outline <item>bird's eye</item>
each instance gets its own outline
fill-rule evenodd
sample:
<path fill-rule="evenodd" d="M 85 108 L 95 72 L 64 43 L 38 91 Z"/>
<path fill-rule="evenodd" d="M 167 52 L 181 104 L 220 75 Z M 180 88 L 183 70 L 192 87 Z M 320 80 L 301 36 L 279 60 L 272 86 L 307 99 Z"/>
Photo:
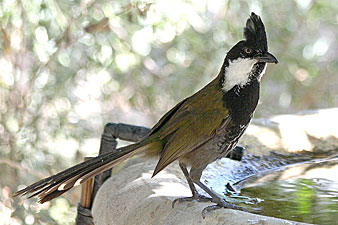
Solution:
<path fill-rule="evenodd" d="M 252 52 L 253 51 L 249 48 L 244 48 L 245 53 L 247 54 L 251 54 Z"/>

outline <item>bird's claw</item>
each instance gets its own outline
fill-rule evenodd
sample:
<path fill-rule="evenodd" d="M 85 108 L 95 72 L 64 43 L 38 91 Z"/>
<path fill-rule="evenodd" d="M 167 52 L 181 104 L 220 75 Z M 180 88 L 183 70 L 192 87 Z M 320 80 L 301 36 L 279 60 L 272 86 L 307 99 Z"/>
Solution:
<path fill-rule="evenodd" d="M 191 197 L 187 197 L 179 198 L 175 199 L 172 203 L 172 209 L 178 201 L 179 203 L 186 202 L 196 201 L 199 202 L 212 202 L 217 203 L 216 205 L 212 205 L 205 207 L 202 211 L 202 216 L 204 220 L 206 213 L 215 210 L 222 208 L 234 209 L 235 210 L 246 211 L 244 208 L 228 202 L 225 200 L 220 198 L 215 201 L 215 200 L 209 197 L 203 196 L 205 195 L 196 194 Z"/>
<path fill-rule="evenodd" d="M 216 205 L 212 205 L 205 207 L 202 211 L 202 218 L 205 219 L 205 214 L 211 211 L 212 211 L 223 208 L 233 209 L 235 210 L 246 211 L 246 209 L 244 208 L 231 203 L 228 203 L 224 201 L 221 202 Z"/>
<path fill-rule="evenodd" d="M 193 201 L 202 202 L 207 202 L 212 201 L 212 198 L 208 197 L 198 194 L 196 194 L 191 197 L 187 197 L 179 198 L 175 199 L 172 203 L 172 208 L 174 208 L 174 206 L 176 203 L 177 202 L 181 203 L 184 202 L 189 202 Z"/>

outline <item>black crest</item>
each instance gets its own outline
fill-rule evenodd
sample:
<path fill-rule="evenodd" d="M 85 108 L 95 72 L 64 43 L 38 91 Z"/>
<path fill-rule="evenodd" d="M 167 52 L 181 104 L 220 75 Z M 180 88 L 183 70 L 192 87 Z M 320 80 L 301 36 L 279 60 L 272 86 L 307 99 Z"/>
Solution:
<path fill-rule="evenodd" d="M 254 46 L 258 47 L 263 50 L 266 51 L 268 50 L 267 39 L 264 25 L 260 17 L 256 15 L 256 14 L 252 12 L 250 17 L 247 21 L 246 23 L 246 27 L 244 29 L 244 35 L 246 39 L 247 42 Z"/>

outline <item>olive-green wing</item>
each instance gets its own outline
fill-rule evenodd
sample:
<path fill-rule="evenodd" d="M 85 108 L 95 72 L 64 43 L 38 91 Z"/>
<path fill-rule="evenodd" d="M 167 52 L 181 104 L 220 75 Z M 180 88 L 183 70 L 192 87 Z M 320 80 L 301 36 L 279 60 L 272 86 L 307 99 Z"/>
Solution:
<path fill-rule="evenodd" d="M 180 108 L 189 98 L 186 98 L 180 102 L 174 107 L 165 114 L 154 126 L 149 132 L 148 135 L 149 136 L 153 134 L 163 127 L 163 125 L 167 123 L 177 112 Z"/>
<path fill-rule="evenodd" d="M 163 141 L 164 147 L 161 153 L 161 157 L 152 176 L 156 175 L 156 174 L 168 165 L 183 155 L 193 150 L 214 136 L 216 131 L 221 125 L 223 120 L 229 117 L 228 112 L 224 106 L 222 99 L 222 93 L 210 85 L 205 88 L 205 89 L 192 96 L 184 101 L 175 112 L 161 127 L 162 128 L 153 134 Z"/>
<path fill-rule="evenodd" d="M 217 129 L 222 123 L 223 116 L 219 112 L 213 111 L 199 113 L 189 116 L 192 122 L 185 124 L 180 127 L 173 133 L 169 136 L 164 148 L 161 153 L 161 157 L 154 171 L 153 176 L 154 176 L 164 168 L 171 163 L 185 154 L 193 150 L 212 138 L 215 134 Z"/>

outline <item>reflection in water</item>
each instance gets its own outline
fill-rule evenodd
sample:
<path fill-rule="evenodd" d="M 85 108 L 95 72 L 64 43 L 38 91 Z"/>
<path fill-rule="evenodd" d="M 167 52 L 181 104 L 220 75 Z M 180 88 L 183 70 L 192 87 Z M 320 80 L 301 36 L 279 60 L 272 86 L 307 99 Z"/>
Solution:
<path fill-rule="evenodd" d="M 249 210 L 258 214 L 295 221 L 325 225 L 338 224 L 338 160 L 337 149 L 330 151 L 324 151 L 318 150 L 311 152 L 307 151 L 303 151 L 296 153 L 285 154 L 273 151 L 265 155 L 257 155 L 247 152 L 240 162 L 234 162 L 228 159 L 221 159 L 210 165 L 207 168 L 203 173 L 202 180 L 216 192 L 231 195 L 238 195 L 252 198 L 256 198 L 263 201 L 255 205 L 251 205 L 240 203 L 240 205 Z M 229 192 L 232 188 L 237 193 Z"/>
<path fill-rule="evenodd" d="M 251 187 L 242 189 L 240 194 L 250 197 L 255 197 L 265 200 L 257 205 L 251 206 L 251 209 L 259 214 L 297 221 L 318 224 L 338 224 L 338 183 L 336 182 L 324 179 L 295 179 L 297 180 L 279 181 L 274 181 Z M 250 207 L 247 204 L 246 207 Z"/>

